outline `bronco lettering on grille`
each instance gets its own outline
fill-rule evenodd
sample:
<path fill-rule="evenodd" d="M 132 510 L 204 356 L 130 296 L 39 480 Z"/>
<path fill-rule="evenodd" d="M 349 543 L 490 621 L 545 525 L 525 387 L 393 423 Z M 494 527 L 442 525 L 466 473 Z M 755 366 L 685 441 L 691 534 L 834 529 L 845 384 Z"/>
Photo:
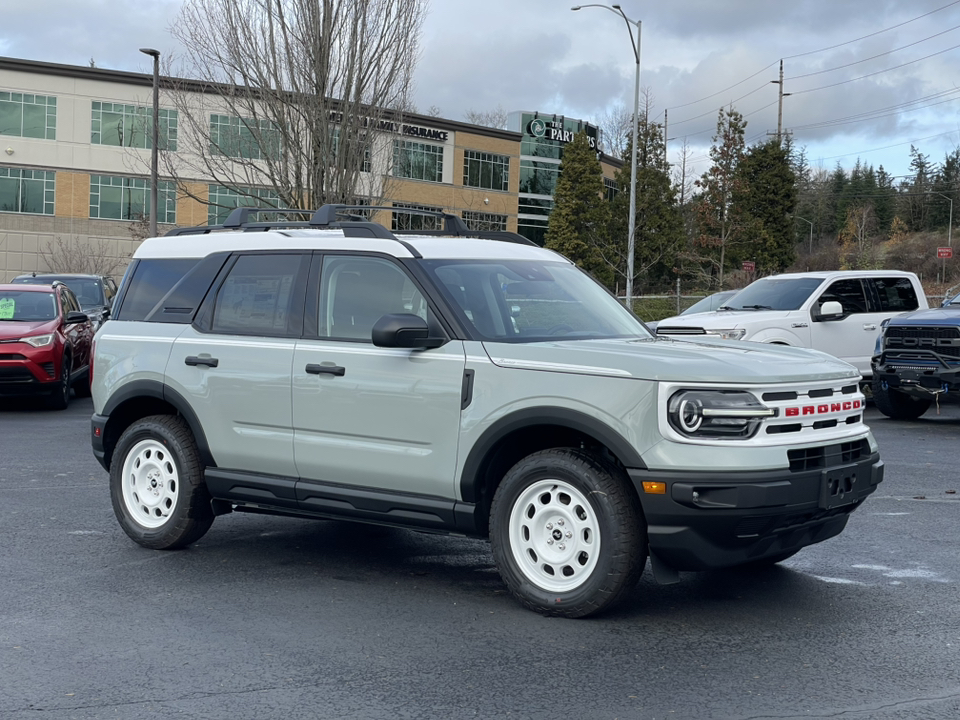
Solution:
<path fill-rule="evenodd" d="M 862 409 L 863 403 L 862 399 L 850 401 L 827 403 L 816 405 L 789 407 L 785 409 L 785 416 L 790 417 L 816 415 L 849 411 Z"/>

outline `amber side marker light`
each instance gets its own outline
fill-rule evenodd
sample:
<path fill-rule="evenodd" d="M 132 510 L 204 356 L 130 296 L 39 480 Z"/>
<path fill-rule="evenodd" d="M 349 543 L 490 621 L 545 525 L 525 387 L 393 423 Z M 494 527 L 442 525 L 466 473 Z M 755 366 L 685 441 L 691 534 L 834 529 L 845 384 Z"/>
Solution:
<path fill-rule="evenodd" d="M 662 482 L 643 482 L 642 485 L 645 493 L 652 494 L 666 494 L 666 484 Z"/>

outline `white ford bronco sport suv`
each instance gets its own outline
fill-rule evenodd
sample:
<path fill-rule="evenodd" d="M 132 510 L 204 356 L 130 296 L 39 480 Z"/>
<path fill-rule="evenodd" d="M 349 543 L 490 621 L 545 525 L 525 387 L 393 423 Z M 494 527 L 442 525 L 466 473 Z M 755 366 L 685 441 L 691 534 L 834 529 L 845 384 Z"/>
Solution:
<path fill-rule="evenodd" d="M 871 360 L 882 322 L 899 314 L 929 307 L 922 287 L 914 272 L 885 271 L 843 271 L 782 274 L 759 279 L 742 290 L 716 312 L 668 318 L 657 323 L 657 335 L 672 337 L 710 335 L 725 338 L 816 349 L 835 356 L 854 365 L 865 379 L 871 376 Z"/>
<path fill-rule="evenodd" d="M 700 337 L 680 340 L 653 337 L 616 299 L 566 259 L 510 233 L 471 234 L 457 217 L 445 215 L 445 231 L 396 234 L 353 216 L 345 206 L 324 206 L 307 221 L 248 222 L 254 210 L 236 209 L 221 227 L 186 229 L 141 243 L 119 289 L 112 316 L 97 334 L 93 372 L 92 446 L 98 460 L 109 473 L 113 508 L 125 532 L 148 549 L 176 549 L 200 540 L 217 516 L 235 511 L 350 520 L 489 539 L 504 584 L 524 606 L 545 614 L 578 617 L 606 609 L 632 591 L 649 558 L 658 582 L 676 582 L 679 572 L 784 560 L 806 546 L 835 536 L 884 476 L 876 444 L 865 423 L 857 369 L 819 352 Z"/>

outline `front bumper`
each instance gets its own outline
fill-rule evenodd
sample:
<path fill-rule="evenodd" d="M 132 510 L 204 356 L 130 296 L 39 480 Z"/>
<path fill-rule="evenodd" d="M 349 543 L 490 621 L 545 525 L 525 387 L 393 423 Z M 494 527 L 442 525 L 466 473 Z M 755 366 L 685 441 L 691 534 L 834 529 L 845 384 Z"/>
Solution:
<path fill-rule="evenodd" d="M 47 394 L 54 390 L 59 377 L 60 368 L 55 354 L 49 347 L 35 348 L 25 343 L 9 343 L 5 342 L 0 345 L 0 396 L 19 396 Z"/>
<path fill-rule="evenodd" d="M 960 392 L 960 363 L 955 357 L 942 355 L 932 350 L 912 350 L 908 352 L 884 353 L 873 358 L 872 365 L 874 378 L 885 383 L 891 388 L 930 400 L 931 394 L 943 391 L 952 392 Z"/>
<path fill-rule="evenodd" d="M 813 449 L 791 465 L 793 469 L 757 472 L 697 472 L 655 471 L 632 469 L 627 471 L 638 490 L 646 520 L 650 551 L 660 561 L 676 570 L 699 571 L 739 565 L 792 551 L 833 537 L 843 530 L 851 513 L 872 493 L 883 479 L 884 466 L 877 452 L 870 453 L 868 444 L 864 441 Z M 643 482 L 666 483 L 666 494 L 644 493 Z"/>

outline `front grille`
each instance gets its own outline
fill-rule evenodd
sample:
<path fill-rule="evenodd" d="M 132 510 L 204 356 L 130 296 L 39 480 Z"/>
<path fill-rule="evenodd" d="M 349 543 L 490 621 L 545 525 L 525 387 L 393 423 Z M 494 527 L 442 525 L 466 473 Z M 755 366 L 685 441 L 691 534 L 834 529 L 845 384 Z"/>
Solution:
<path fill-rule="evenodd" d="M 886 338 L 896 338 L 919 339 L 929 338 L 938 339 L 953 339 L 960 338 L 960 328 L 949 326 L 944 327 L 910 326 L 891 325 L 886 329 Z"/>
<path fill-rule="evenodd" d="M 824 446 L 800 449 L 788 450 L 788 457 L 791 472 L 800 472 L 844 465 L 854 463 L 870 454 L 869 444 L 866 439 L 855 441 Z"/>
<path fill-rule="evenodd" d="M 911 360 L 918 355 L 912 351 L 929 351 L 949 359 L 960 359 L 960 328 L 949 326 L 942 327 L 932 326 L 889 326 L 886 331 L 884 343 L 884 348 L 887 352 L 887 358 L 902 362 Z M 927 361 L 934 359 L 927 355 Z"/>
<path fill-rule="evenodd" d="M 683 327 L 657 326 L 657 334 L 672 335 L 702 335 L 706 334 L 704 329 L 699 327 Z"/>
<path fill-rule="evenodd" d="M 8 383 L 29 382 L 34 381 L 34 377 L 28 369 L 21 367 L 0 367 L 0 383 L 10 382 Z"/>
<path fill-rule="evenodd" d="M 25 360 L 26 358 L 22 354 L 14 353 L 0 353 L 0 360 Z"/>

